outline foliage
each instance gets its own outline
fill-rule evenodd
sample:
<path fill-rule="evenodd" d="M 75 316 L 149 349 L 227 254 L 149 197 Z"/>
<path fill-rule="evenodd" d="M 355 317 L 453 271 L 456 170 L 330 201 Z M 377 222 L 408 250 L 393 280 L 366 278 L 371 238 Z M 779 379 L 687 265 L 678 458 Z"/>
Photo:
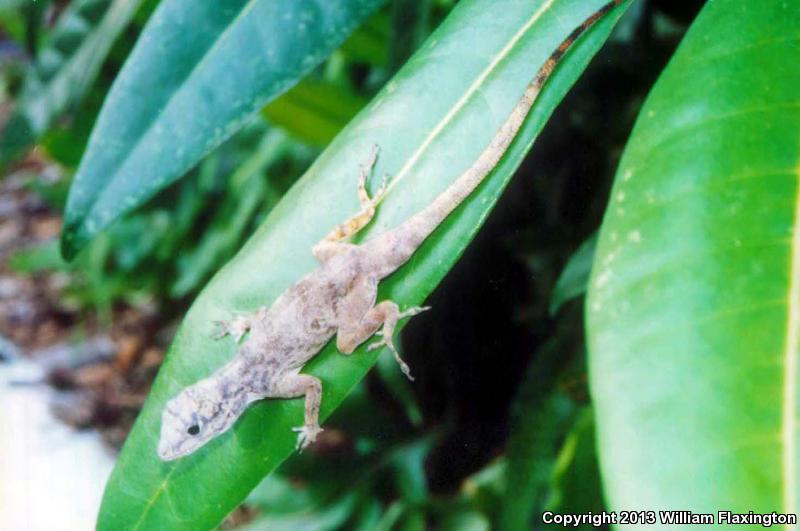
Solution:
<path fill-rule="evenodd" d="M 571 257 L 564 268 L 553 291 L 550 307 L 550 313 L 555 314 L 566 302 L 584 294 L 586 290 L 597 243 L 597 235 L 593 234 L 590 238 L 585 241 Z"/>
<path fill-rule="evenodd" d="M 639 0 L 625 5 L 579 42 L 556 72 L 517 142 L 484 187 L 426 243 L 413 261 L 382 285 L 380 296 L 411 306 L 426 300 L 435 308 L 402 330 L 403 353 L 418 380 L 406 382 L 391 357 L 359 351 L 346 359 L 329 347 L 306 368 L 324 380 L 324 438 L 308 452 L 292 454 L 299 401 L 270 401 L 251 408 L 231 432 L 178 463 L 161 463 L 154 452 L 162 403 L 179 389 L 210 373 L 234 353 L 233 342 L 209 342 L 212 321 L 267 303 L 315 264 L 308 250 L 329 228 L 356 210 L 355 173 L 374 142 L 383 147 L 376 174 L 390 173 L 391 190 L 367 236 L 393 226 L 423 205 L 474 159 L 544 57 L 602 0 L 383 0 L 275 2 L 246 0 L 203 6 L 186 0 L 31 2 L 0 2 L 0 78 L 5 122 L 0 138 L 8 182 L 21 181 L 56 213 L 66 211 L 65 262 L 56 240 L 22 250 L 1 266 L 22 276 L 63 276 L 62 305 L 108 322 L 119 308 L 154 307 L 163 325 L 182 320 L 169 354 L 107 487 L 98 528 L 211 528 L 242 503 L 223 526 L 250 529 L 541 529 L 541 511 L 578 513 L 634 507 L 777 510 L 793 508 L 793 393 L 795 268 L 797 69 L 790 66 L 799 11 L 787 2 L 709 1 L 642 108 L 643 101 L 702 2 Z M 591 397 L 583 338 L 584 318 L 590 346 Z M 564 101 L 529 155 L 531 144 L 563 97 Z M 635 116 L 638 124 L 618 161 Z M 585 68 L 601 45 L 602 59 Z M 628 13 L 605 42 L 619 14 Z M 299 18 L 315 9 L 314 24 Z"/>
<path fill-rule="evenodd" d="M 359 206 L 353 187 L 355 170 L 374 144 L 387 146 L 375 170 L 392 174 L 392 183 L 376 219 L 366 233 L 397 225 L 426 204 L 476 158 L 515 101 L 507 94 L 520 94 L 532 75 L 526 66 L 533 56 L 540 64 L 570 31 L 553 25 L 552 20 L 570 20 L 574 27 L 600 5 L 577 8 L 569 2 L 547 4 L 532 13 L 527 2 L 508 2 L 502 26 L 481 0 L 460 4 L 430 38 L 433 45 L 425 46 L 356 119 L 343 131 L 283 199 L 234 259 L 209 283 L 187 313 L 107 488 L 99 523 L 100 528 L 176 526 L 205 527 L 217 524 L 263 477 L 293 452 L 295 435 L 291 430 L 303 408 L 301 402 L 268 401 L 252 406 L 227 436 L 219 437 L 194 454 L 176 462 L 162 463 L 155 450 L 164 403 L 182 388 L 212 373 L 234 353 L 237 346 L 231 341 L 209 342 L 214 322 L 237 312 L 253 311 L 317 265 L 309 250 L 329 229 Z M 605 18 L 582 39 L 553 76 L 522 134 L 484 187 L 416 253 L 414 260 L 383 284 L 380 297 L 418 305 L 445 274 L 482 221 L 552 109 L 611 30 L 615 18 Z M 326 418 L 371 367 L 377 357 L 362 347 L 346 359 L 330 344 L 305 369 L 323 381 L 324 397 L 321 416 Z M 441 54 L 471 34 L 480 34 L 483 53 L 476 55 L 474 46 L 459 53 Z M 483 135 L 463 135 L 464 124 L 487 123 Z M 224 463 L 225 491 L 209 487 L 221 474 L 220 463 Z M 324 197 L 331 207 L 320 210 L 313 199 Z M 495 32 L 486 33 L 487 18 L 495 19 Z M 487 112 L 487 100 L 505 112 Z M 435 78 L 440 90 L 424 92 Z M 457 142 L 458 156 L 446 156 Z M 541 48 L 543 38 L 552 45 Z"/>
<path fill-rule="evenodd" d="M 46 43 L 37 54 L 36 61 L 27 70 L 23 87 L 16 99 L 16 104 L 0 135 L 0 168 L 16 158 L 50 127 L 56 118 L 79 103 L 87 92 L 118 35 L 125 29 L 141 4 L 141 0 L 78 0 L 68 6 L 48 36 Z"/>
<path fill-rule="evenodd" d="M 108 94 L 75 177 L 65 213 L 62 247 L 65 257 L 71 260 L 87 241 L 121 215 L 134 209 L 190 169 L 198 160 L 238 130 L 249 115 L 293 85 L 332 51 L 359 23 L 379 6 L 383 0 L 332 0 L 324 3 L 313 0 L 239 0 L 223 3 L 199 4 L 182 0 L 162 0 Z"/>

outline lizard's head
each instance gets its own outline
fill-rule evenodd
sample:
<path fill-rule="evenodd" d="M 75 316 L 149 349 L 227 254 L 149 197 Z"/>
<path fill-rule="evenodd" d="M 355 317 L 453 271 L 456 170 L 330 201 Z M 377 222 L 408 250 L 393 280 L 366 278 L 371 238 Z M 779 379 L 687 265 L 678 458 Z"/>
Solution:
<path fill-rule="evenodd" d="M 188 455 L 204 445 L 210 440 L 228 429 L 235 421 L 237 417 L 229 408 L 222 407 L 225 399 L 218 387 L 211 382 L 206 380 L 189 387 L 167 402 L 163 411 L 158 453 L 162 460 L 169 461 Z"/>

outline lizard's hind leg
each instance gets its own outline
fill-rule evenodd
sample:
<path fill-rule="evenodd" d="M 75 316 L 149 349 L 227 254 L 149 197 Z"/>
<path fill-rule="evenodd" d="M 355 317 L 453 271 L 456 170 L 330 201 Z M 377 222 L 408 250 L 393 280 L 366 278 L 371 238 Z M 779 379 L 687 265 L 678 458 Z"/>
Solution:
<path fill-rule="evenodd" d="M 346 247 L 336 247 L 335 245 L 355 234 L 367 225 L 375 215 L 376 209 L 384 197 L 387 189 L 387 180 L 385 175 L 381 186 L 374 196 L 370 197 L 366 188 L 368 178 L 376 163 L 379 149 L 376 144 L 373 149 L 368 163 L 360 168 L 358 187 L 358 195 L 361 206 L 361 210 L 356 214 L 337 226 L 319 243 L 314 247 L 313 252 L 318 259 L 324 260 Z"/>
<path fill-rule="evenodd" d="M 404 374 L 413 382 L 409 367 L 400 356 L 393 342 L 394 331 L 399 320 L 404 318 L 413 316 L 431 308 L 429 307 L 414 307 L 402 312 L 394 301 L 383 301 L 367 311 L 363 318 L 352 326 L 340 325 L 337 335 L 337 349 L 346 354 L 352 353 L 356 347 L 377 333 L 380 328 L 381 339 L 369 345 L 368 350 L 371 351 L 386 346 L 392 353 Z"/>

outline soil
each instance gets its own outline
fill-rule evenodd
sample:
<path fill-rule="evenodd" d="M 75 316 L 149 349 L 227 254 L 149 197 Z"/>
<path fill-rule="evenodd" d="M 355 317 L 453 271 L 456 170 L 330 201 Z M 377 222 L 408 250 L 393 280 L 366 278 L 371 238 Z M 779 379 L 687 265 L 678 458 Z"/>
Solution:
<path fill-rule="evenodd" d="M 55 169 L 34 154 L 0 182 L 0 362 L 21 356 L 33 359 L 44 368 L 43 381 L 13 382 L 18 385 L 48 385 L 54 388 L 52 408 L 58 418 L 79 429 L 97 429 L 111 448 L 119 450 L 144 401 L 174 331 L 173 325 L 164 326 L 155 308 L 117 304 L 112 308 L 108 324 L 100 321 L 96 312 L 66 304 L 64 294 L 74 280 L 71 273 L 61 271 L 32 273 L 15 271 L 9 264 L 9 258 L 21 250 L 57 239 L 61 229 L 61 217 L 27 186 L 31 175 L 59 178 Z"/>

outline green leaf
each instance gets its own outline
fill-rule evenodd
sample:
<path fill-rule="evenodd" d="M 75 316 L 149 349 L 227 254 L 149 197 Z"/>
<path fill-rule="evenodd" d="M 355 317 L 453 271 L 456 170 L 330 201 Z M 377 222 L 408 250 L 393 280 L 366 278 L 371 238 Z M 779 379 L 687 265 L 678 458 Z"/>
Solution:
<path fill-rule="evenodd" d="M 506 488 L 501 515 L 501 528 L 509 531 L 530 529 L 534 513 L 544 505 L 545 497 L 555 465 L 559 447 L 566 433 L 574 423 L 577 407 L 574 400 L 557 387 L 568 371 L 575 368 L 575 362 L 569 354 L 574 348 L 564 336 L 563 328 L 544 346 L 529 366 L 511 410 L 511 434 L 508 441 L 507 456 Z"/>
<path fill-rule="evenodd" d="M 233 255 L 236 248 L 244 239 L 243 234 L 247 225 L 253 217 L 257 209 L 266 201 L 269 207 L 276 203 L 279 194 L 272 190 L 261 174 L 271 164 L 276 160 L 287 147 L 286 135 L 278 130 L 271 130 L 265 134 L 264 138 L 251 156 L 244 160 L 240 166 L 231 174 L 229 186 L 230 194 L 224 198 L 200 244 L 195 248 L 179 257 L 178 262 L 179 275 L 169 293 L 175 297 L 181 297 L 202 285 L 201 281 L 207 280 L 217 265 Z"/>
<path fill-rule="evenodd" d="M 433 440 L 429 438 L 420 440 L 415 444 L 410 444 L 398 449 L 390 456 L 393 466 L 397 492 L 403 500 L 413 505 L 422 505 L 429 495 L 425 470 L 425 460 L 429 455 Z"/>
<path fill-rule="evenodd" d="M 323 146 L 328 144 L 366 104 L 366 101 L 351 91 L 333 84 L 309 79 L 305 79 L 263 109 L 262 114 L 273 123 L 282 127 L 303 141 L 316 145 Z"/>
<path fill-rule="evenodd" d="M 320 511 L 310 511 L 306 513 L 272 516 L 265 516 L 257 518 L 256 520 L 241 527 L 239 531 L 296 531 L 300 530 L 315 531 L 333 531 L 341 528 L 356 507 L 357 497 L 355 493 L 344 494 L 341 499 Z"/>
<path fill-rule="evenodd" d="M 518 430 L 509 447 L 507 482 L 507 488 L 501 515 L 501 528 L 507 530 L 525 530 L 530 529 L 538 508 L 543 507 L 558 453 L 559 445 L 574 419 L 576 406 L 570 398 L 557 392 L 550 395 L 531 402 L 526 410 L 535 414 L 528 419 L 529 425 L 526 430 Z"/>
<path fill-rule="evenodd" d="M 237 130 L 252 113 L 283 92 L 331 53 L 347 35 L 386 0 L 230 0 L 223 2 L 198 2 L 190 0 L 164 0 L 156 9 L 110 91 L 94 129 L 70 193 L 62 239 L 62 251 L 69 260 L 91 238 L 118 217 L 136 207 L 189 170 L 201 158 Z"/>
<path fill-rule="evenodd" d="M 598 514 L 604 510 L 601 481 L 595 442 L 595 433 L 592 408 L 586 406 L 580 412 L 560 451 L 552 479 L 551 493 L 545 510 L 565 514 L 583 514 L 591 512 Z M 577 528 L 587 530 L 594 528 L 589 524 L 583 524 Z"/>
<path fill-rule="evenodd" d="M 777 1 L 748 2 L 717 0 L 707 3 L 646 101 L 620 164 L 600 236 L 587 303 L 591 377 L 605 490 L 611 509 L 676 509 L 709 512 L 720 510 L 798 512 L 798 339 L 800 335 L 800 122 L 798 29 L 800 25 L 800 3 Z"/>
<path fill-rule="evenodd" d="M 294 452 L 295 435 L 290 429 L 302 422 L 301 400 L 270 400 L 253 405 L 231 430 L 185 459 L 164 463 L 156 455 L 162 409 L 166 401 L 185 387 L 210 374 L 235 355 L 236 347 L 232 341 L 210 341 L 214 320 L 229 318 L 233 311 L 249 311 L 269 303 L 294 282 L 317 266 L 309 249 L 334 226 L 358 210 L 356 187 L 358 166 L 365 161 L 374 143 L 384 147 L 375 172 L 378 178 L 386 171 L 392 176 L 389 191 L 367 233 L 376 234 L 396 225 L 425 206 L 476 159 L 545 59 L 571 31 L 604 2 L 580 0 L 547 0 L 533 4 L 524 0 L 469 0 L 460 2 L 448 18 L 372 103 L 345 129 L 279 203 L 245 246 L 212 280 L 187 313 L 108 484 L 98 522 L 99 529 L 195 529 L 215 526 L 263 477 Z M 577 42 L 548 83 L 519 137 L 487 181 L 432 235 L 404 267 L 382 283 L 379 298 L 396 300 L 402 307 L 421 303 L 450 269 L 485 218 L 551 112 L 609 34 L 622 9 L 617 9 Z M 323 385 L 322 419 L 326 418 L 367 373 L 379 354 L 362 348 L 345 358 L 330 344 L 304 370 L 321 378 Z"/>
<path fill-rule="evenodd" d="M 352 61 L 361 62 L 375 66 L 385 66 L 388 61 L 390 35 L 389 18 L 385 12 L 381 11 L 370 18 L 347 39 L 342 43 L 341 50 L 346 57 Z"/>
<path fill-rule="evenodd" d="M 21 93 L 0 137 L 0 167 L 6 165 L 24 153 L 52 124 L 63 113 L 79 103 L 89 89 L 116 38 L 128 24 L 142 0 L 79 0 L 71 3 L 60 17 L 46 44 L 27 73 Z"/>
<path fill-rule="evenodd" d="M 442 520 L 437 528 L 443 531 L 488 531 L 492 528 L 487 517 L 481 513 L 473 510 L 465 509 L 448 515 Z"/>
<path fill-rule="evenodd" d="M 554 288 L 550 303 L 549 312 L 551 316 L 556 314 L 565 303 L 584 294 L 586 291 L 591 271 L 597 240 L 596 232 L 582 244 L 569 259 Z"/>
<path fill-rule="evenodd" d="M 391 531 L 395 529 L 399 529 L 398 524 L 407 508 L 403 501 L 397 500 L 388 506 L 381 519 L 375 527 L 375 531 Z"/>
<path fill-rule="evenodd" d="M 48 240 L 43 243 L 23 248 L 16 251 L 8 257 L 8 264 L 11 269 L 18 273 L 23 273 L 32 274 L 44 271 L 62 270 L 68 268 L 68 264 L 63 261 L 58 250 L 58 246 L 56 240 Z"/>

